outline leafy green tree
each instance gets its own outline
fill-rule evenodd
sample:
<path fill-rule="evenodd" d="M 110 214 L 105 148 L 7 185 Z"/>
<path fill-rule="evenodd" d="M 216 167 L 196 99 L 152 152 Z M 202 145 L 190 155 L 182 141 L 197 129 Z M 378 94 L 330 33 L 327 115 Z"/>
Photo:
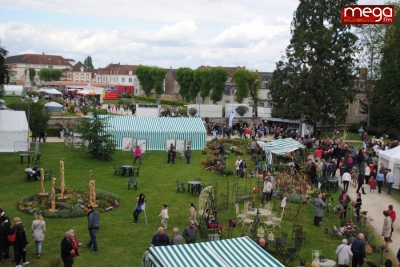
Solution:
<path fill-rule="evenodd" d="M 199 85 L 200 94 L 200 98 L 201 96 L 203 102 L 206 97 L 210 95 L 209 94 L 211 89 L 211 81 L 210 76 L 211 70 L 208 68 L 199 68 L 194 71 L 194 78 L 195 82 Z"/>
<path fill-rule="evenodd" d="M 156 93 L 158 96 L 162 94 L 164 90 L 164 81 L 166 77 L 166 70 L 163 68 L 155 67 L 155 66 L 150 69 L 151 80 L 152 78 L 154 85 L 154 89 Z"/>
<path fill-rule="evenodd" d="M 2 46 L 1 45 L 1 40 L 0 42 L 0 88 L 4 83 L 8 84 L 10 80 L 10 77 L 12 73 L 12 71 L 10 67 L 6 65 L 6 59 L 8 55 L 8 51 Z M 2 90 L 0 90 L 0 98 L 2 95 Z"/>
<path fill-rule="evenodd" d="M 394 22 L 385 28 L 384 40 L 384 44 L 381 50 L 382 56 L 380 65 L 381 69 L 381 78 L 377 84 L 375 89 L 372 108 L 371 109 L 371 124 L 377 127 L 383 131 L 386 131 L 395 128 L 399 131 L 398 126 L 400 123 L 400 45 L 400 20 L 399 16 L 396 16 Z M 396 13 L 400 14 L 400 2 L 393 3 L 389 3 L 395 5 Z"/>
<path fill-rule="evenodd" d="M 340 0 L 336 1 L 314 0 L 301 0 L 293 18 L 291 31 L 292 37 L 285 53 L 287 58 L 276 63 L 276 68 L 273 74 L 270 89 L 273 107 L 275 114 L 282 118 L 306 120 L 314 125 L 318 122 L 331 125 L 344 123 L 347 115 L 346 108 L 348 103 L 352 101 L 354 97 L 353 82 L 355 78 L 355 62 L 354 57 L 357 38 L 350 30 L 350 25 L 342 25 L 338 12 L 344 5 L 356 4 L 356 0 Z"/>
<path fill-rule="evenodd" d="M 97 109 L 93 108 L 92 118 L 81 118 L 80 122 L 76 128 L 76 132 L 80 134 L 83 140 L 88 140 L 88 150 L 87 154 L 90 154 L 93 158 L 107 161 L 111 159 L 112 155 L 116 153 L 116 144 L 114 140 L 114 136 L 108 133 L 107 126 L 107 122 L 110 117 L 108 116 L 102 116 L 98 114 Z"/>
<path fill-rule="evenodd" d="M 239 103 L 243 103 L 244 99 L 248 97 L 249 97 L 249 82 L 248 82 L 250 78 L 250 71 L 245 69 L 239 69 L 234 72 L 233 73 L 233 77 L 236 88 L 235 101 Z"/>
<path fill-rule="evenodd" d="M 142 66 L 142 65 L 138 67 L 137 68 L 135 72 L 139 80 L 140 85 L 142 86 L 142 90 L 145 92 L 146 96 L 150 96 L 150 93 L 151 91 L 154 87 L 154 82 L 151 76 L 151 67 L 147 66 Z"/>
<path fill-rule="evenodd" d="M 90 68 L 94 69 L 94 66 L 93 65 L 91 56 L 90 55 L 86 57 L 84 61 L 84 64 L 86 68 Z"/>
<path fill-rule="evenodd" d="M 381 72 L 381 63 L 382 55 L 381 51 L 384 43 L 384 37 L 385 29 L 383 25 L 377 25 L 366 24 L 362 25 L 358 25 L 356 31 L 358 38 L 358 46 L 360 47 L 359 56 L 359 62 L 362 69 L 360 72 L 360 81 L 363 86 L 362 89 L 366 97 L 365 101 L 360 98 L 360 102 L 363 108 L 362 112 L 367 114 L 367 132 L 370 125 L 370 115 L 371 107 L 374 97 L 375 87 L 380 78 Z"/>
<path fill-rule="evenodd" d="M 200 91 L 200 80 L 195 78 L 195 71 L 193 71 L 193 81 L 190 87 L 189 92 L 189 98 L 190 100 L 194 100 L 199 93 Z"/>
<path fill-rule="evenodd" d="M 183 67 L 178 69 L 176 75 L 176 79 L 179 85 L 179 94 L 181 95 L 183 100 L 189 101 L 190 97 L 190 89 L 194 81 L 194 73 L 192 69 L 187 67 Z"/>
<path fill-rule="evenodd" d="M 32 83 L 34 80 L 35 75 L 36 77 L 36 70 L 33 68 L 29 68 L 29 78 Z"/>
<path fill-rule="evenodd" d="M 214 104 L 218 103 L 217 102 L 222 100 L 224 90 L 225 90 L 227 78 L 228 78 L 228 72 L 225 68 L 219 67 L 217 67 L 210 70 L 210 84 L 212 88 L 212 91 L 210 97 Z"/>
<path fill-rule="evenodd" d="M 250 82 L 249 89 L 250 97 L 253 103 L 253 109 L 256 116 L 257 118 L 257 108 L 260 101 L 259 92 L 261 85 L 261 77 L 259 73 L 257 72 L 252 72 L 250 73 L 250 77 L 249 84 Z"/>
<path fill-rule="evenodd" d="M 18 102 L 14 102 L 9 104 L 8 107 L 13 110 L 25 111 L 27 119 L 28 117 L 28 106 L 30 106 L 29 109 L 29 126 L 31 131 L 38 134 L 45 131 L 48 127 L 48 122 L 51 116 L 50 114 L 45 114 L 45 110 L 44 105 L 40 102 L 34 103 L 32 100 L 29 104 L 27 101 L 22 101 Z"/>
<path fill-rule="evenodd" d="M 59 81 L 62 75 L 62 71 L 59 69 L 51 69 L 51 79 L 54 81 Z"/>

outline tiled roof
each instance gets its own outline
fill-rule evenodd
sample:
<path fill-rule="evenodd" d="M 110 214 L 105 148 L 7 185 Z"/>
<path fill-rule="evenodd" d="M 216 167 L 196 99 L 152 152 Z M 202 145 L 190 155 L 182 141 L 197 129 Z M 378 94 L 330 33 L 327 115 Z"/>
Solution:
<path fill-rule="evenodd" d="M 45 65 L 72 66 L 68 61 L 61 56 L 56 55 L 36 54 L 21 54 L 23 55 L 11 56 L 7 57 L 7 64 L 30 64 Z"/>
<path fill-rule="evenodd" d="M 84 72 L 94 72 L 95 70 L 91 68 L 86 68 L 84 64 L 82 62 L 78 61 L 79 62 L 75 64 L 71 70 L 73 72 L 81 72 L 81 67 L 85 68 L 84 69 Z"/>
<path fill-rule="evenodd" d="M 120 75 L 129 75 L 129 71 L 132 71 L 132 75 L 136 74 L 135 73 L 135 71 L 138 66 L 139 65 L 120 65 L 120 63 L 116 64 L 112 64 L 112 63 L 107 66 L 108 67 L 102 68 L 101 68 L 94 70 L 98 73 L 107 74 L 116 74 L 118 73 Z"/>

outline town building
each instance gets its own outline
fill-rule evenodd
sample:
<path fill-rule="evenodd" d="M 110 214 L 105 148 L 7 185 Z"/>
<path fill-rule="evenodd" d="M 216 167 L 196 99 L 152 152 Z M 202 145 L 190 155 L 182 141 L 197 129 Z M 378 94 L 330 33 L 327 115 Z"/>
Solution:
<path fill-rule="evenodd" d="M 71 68 L 75 63 L 75 61 L 71 59 L 65 59 L 61 56 L 57 55 L 48 55 L 44 53 L 40 54 L 24 54 L 13 56 L 7 57 L 6 65 L 10 67 L 12 71 L 10 82 L 14 84 L 21 84 L 27 86 L 31 86 L 31 81 L 30 83 L 28 69 L 31 68 L 35 68 L 36 74 L 33 81 L 37 84 L 40 83 L 39 78 L 37 74 L 40 70 L 44 68 L 55 69 L 60 69 Z"/>

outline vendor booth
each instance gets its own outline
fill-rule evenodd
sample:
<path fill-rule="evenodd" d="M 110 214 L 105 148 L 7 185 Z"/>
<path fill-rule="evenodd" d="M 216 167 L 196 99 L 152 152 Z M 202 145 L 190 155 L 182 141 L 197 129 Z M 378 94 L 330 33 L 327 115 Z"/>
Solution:
<path fill-rule="evenodd" d="M 24 89 L 22 85 L 3 85 L 2 94 L 5 96 L 23 96 L 24 94 Z"/>
<path fill-rule="evenodd" d="M 395 177 L 395 181 L 392 188 L 399 189 L 400 177 L 400 146 L 396 147 L 385 151 L 380 151 L 379 154 L 379 160 L 378 165 L 379 167 L 382 162 L 384 166 L 384 167 L 388 169 L 391 169 Z"/>
<path fill-rule="evenodd" d="M 49 114 L 53 113 L 57 113 L 57 114 L 61 115 L 63 109 L 63 105 L 56 102 L 49 102 L 44 105 L 45 107 L 45 112 Z"/>
<path fill-rule="evenodd" d="M 283 155 L 289 152 L 291 152 L 300 149 L 305 149 L 305 146 L 291 138 L 283 138 L 285 139 L 280 139 L 272 141 L 267 143 L 258 141 L 258 144 L 266 153 L 267 164 L 272 164 L 272 154 Z"/>
<path fill-rule="evenodd" d="M 166 246 L 151 247 L 148 254 L 149 266 L 154 267 L 169 267 L 198 266 L 229 267 L 233 266 L 242 267 L 273 266 L 283 267 L 283 265 L 248 237 L 239 237 L 237 238 L 227 239 L 219 241 L 215 241 L 182 245 Z"/>
<path fill-rule="evenodd" d="M 23 144 L 25 146 L 22 148 L 18 148 L 17 151 L 28 151 L 28 124 L 26 115 L 25 111 L 16 111 L 2 110 L 0 113 L 0 152 L 13 152 L 17 150 L 15 148 L 17 143 Z"/>
<path fill-rule="evenodd" d="M 113 116 L 101 115 L 100 118 L 107 118 L 107 126 L 108 132 L 114 136 L 117 144 L 117 148 L 122 149 L 122 138 L 131 138 L 133 143 L 133 141 L 146 140 L 146 150 L 166 150 L 166 140 L 178 140 L 189 141 L 192 150 L 198 150 L 206 148 L 206 130 L 203 122 L 201 118 L 171 117 L 144 117 L 122 116 Z"/>

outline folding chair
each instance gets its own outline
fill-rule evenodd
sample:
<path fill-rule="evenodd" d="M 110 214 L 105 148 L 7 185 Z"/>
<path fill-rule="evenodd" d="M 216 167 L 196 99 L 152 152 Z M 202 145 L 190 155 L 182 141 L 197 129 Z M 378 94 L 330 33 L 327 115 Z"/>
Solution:
<path fill-rule="evenodd" d="M 132 185 L 134 189 L 137 190 L 137 184 L 138 186 L 137 179 L 136 177 L 129 177 L 128 180 L 128 191 Z"/>
<path fill-rule="evenodd" d="M 272 221 L 272 217 L 269 221 L 268 219 L 268 217 L 266 221 L 262 221 L 261 224 L 262 222 L 265 226 L 265 230 L 267 233 L 274 232 L 275 230 L 275 224 L 273 220 Z"/>
<path fill-rule="evenodd" d="M 285 209 L 282 209 L 281 215 L 280 219 L 279 217 L 273 217 L 272 220 L 273 221 L 275 225 L 274 227 L 279 227 L 281 230 L 281 224 Z"/>
<path fill-rule="evenodd" d="M 242 221 L 242 228 L 240 229 L 246 228 L 244 229 L 251 230 L 254 222 L 254 219 L 253 219 L 248 216 L 246 216 Z"/>
<path fill-rule="evenodd" d="M 45 171 L 44 178 L 46 179 L 47 176 L 50 181 L 51 179 L 52 169 L 51 169 L 47 171 Z"/>
<path fill-rule="evenodd" d="M 32 157 L 32 163 L 35 162 L 36 166 L 38 162 L 41 163 L 40 159 L 41 157 L 41 155 L 40 154 L 36 155 L 38 156 Z"/>
<path fill-rule="evenodd" d="M 240 214 L 239 208 L 239 204 L 237 203 L 235 204 L 236 212 L 236 217 L 238 221 L 236 222 L 238 223 L 242 223 L 243 219 L 247 217 L 247 215 L 245 214 Z"/>

